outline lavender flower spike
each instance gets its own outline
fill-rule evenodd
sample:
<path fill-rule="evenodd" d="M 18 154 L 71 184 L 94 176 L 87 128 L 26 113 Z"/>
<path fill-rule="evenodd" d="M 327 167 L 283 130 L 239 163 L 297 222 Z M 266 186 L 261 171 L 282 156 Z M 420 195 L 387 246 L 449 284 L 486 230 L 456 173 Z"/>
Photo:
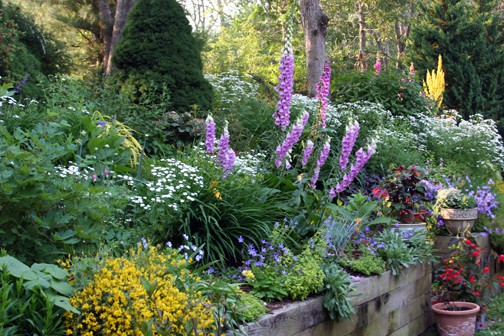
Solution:
<path fill-rule="evenodd" d="M 220 166 L 223 167 L 223 166 L 226 162 L 228 154 L 229 146 L 229 138 L 228 123 L 226 120 L 223 132 L 219 140 L 218 146 L 218 150 L 216 163 Z"/>
<path fill-rule="evenodd" d="M 320 78 L 320 82 L 316 86 L 317 92 L 316 96 L 319 100 L 321 105 L 320 106 L 319 116 L 320 118 L 320 126 L 325 129 L 326 125 L 326 116 L 325 112 L 328 106 L 328 99 L 330 88 L 330 79 L 331 73 L 330 60 L 331 59 L 327 58 L 324 64 L 322 76 Z"/>
<path fill-rule="evenodd" d="M 339 159 L 339 163 L 341 170 L 345 170 L 348 164 L 349 158 L 355 144 L 357 138 L 359 134 L 360 128 L 358 122 L 355 122 L 347 127 L 347 131 L 342 141 L 342 147 L 341 154 Z"/>
<path fill-rule="evenodd" d="M 298 118 L 297 122 L 293 126 L 291 132 L 287 134 L 285 139 L 282 144 L 278 146 L 275 152 L 277 155 L 275 162 L 276 167 L 279 168 L 282 164 L 283 159 L 284 159 L 292 148 L 299 140 L 306 125 L 309 118 L 309 113 L 303 110 L 303 114 Z M 287 162 L 287 167 L 290 164 Z"/>
<path fill-rule="evenodd" d="M 306 165 L 312 152 L 314 148 L 314 144 L 311 140 L 307 140 L 306 147 L 304 151 L 302 161 L 301 160 L 303 168 Z"/>
<path fill-rule="evenodd" d="M 215 123 L 211 115 L 208 115 L 206 121 L 206 137 L 205 141 L 206 151 L 209 153 L 213 153 L 214 151 L 215 137 L 216 139 L 215 132 Z"/>
<path fill-rule="evenodd" d="M 336 185 L 335 188 L 330 190 L 330 195 L 334 195 L 334 193 L 340 193 L 346 189 L 350 185 L 361 170 L 371 157 L 371 156 L 375 154 L 375 148 L 374 144 L 368 146 L 368 150 L 366 153 L 361 147 L 356 153 L 356 160 L 355 164 L 351 165 L 350 170 L 347 174 L 345 174 L 341 182 Z"/>
<path fill-rule="evenodd" d="M 316 181 L 317 183 L 319 177 L 320 169 L 323 165 L 327 159 L 330 151 L 330 137 L 327 137 L 327 139 L 321 152 L 318 160 L 317 161 L 313 176 L 312 175 L 311 183 L 311 187 L 314 188 L 316 187 Z"/>
<path fill-rule="evenodd" d="M 278 78 L 279 82 L 278 86 L 274 88 L 279 94 L 279 100 L 277 104 L 277 109 L 273 115 L 276 125 L 281 127 L 282 131 L 286 129 L 290 122 L 290 107 L 292 98 L 294 81 L 294 56 L 291 47 L 286 47 L 281 57 L 280 62 L 280 74 Z"/>
<path fill-rule="evenodd" d="M 222 179 L 226 179 L 227 177 L 232 171 L 234 167 L 236 156 L 235 151 L 230 148 L 229 148 L 226 156 L 225 161 L 222 166 L 223 171 L 223 175 Z"/>

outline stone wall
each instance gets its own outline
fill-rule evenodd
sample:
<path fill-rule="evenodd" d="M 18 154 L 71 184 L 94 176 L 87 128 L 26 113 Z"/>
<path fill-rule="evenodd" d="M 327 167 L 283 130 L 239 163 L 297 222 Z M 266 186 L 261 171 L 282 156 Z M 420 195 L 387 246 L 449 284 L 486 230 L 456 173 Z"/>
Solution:
<path fill-rule="evenodd" d="M 380 276 L 364 278 L 358 283 L 356 291 L 352 293 L 352 303 L 356 311 L 352 318 L 335 321 L 330 319 L 322 304 L 322 296 L 291 304 L 262 317 L 257 323 L 251 324 L 246 327 L 248 335 L 275 336 L 311 336 L 343 336 L 347 335 L 360 336 L 383 336 L 387 335 L 400 336 L 419 335 L 433 324 L 430 306 L 432 268 L 430 264 L 422 264 L 404 270 L 401 276 L 393 276 L 389 270 Z"/>

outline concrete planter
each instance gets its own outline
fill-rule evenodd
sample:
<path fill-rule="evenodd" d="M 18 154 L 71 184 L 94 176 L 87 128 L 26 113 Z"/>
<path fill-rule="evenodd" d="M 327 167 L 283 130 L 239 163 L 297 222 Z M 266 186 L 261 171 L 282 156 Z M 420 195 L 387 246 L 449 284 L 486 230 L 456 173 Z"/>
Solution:
<path fill-rule="evenodd" d="M 362 279 L 357 285 L 357 290 L 350 295 L 353 295 L 352 303 L 355 308 L 356 312 L 350 319 L 344 319 L 338 322 L 330 319 L 322 304 L 322 297 L 316 297 L 301 302 L 290 304 L 261 318 L 255 323 L 249 324 L 246 328 L 248 335 L 281 336 L 305 336 L 312 335 L 317 336 L 336 335 L 340 336 L 351 335 L 375 336 L 396 335 L 416 335 L 420 334 L 432 325 L 433 321 L 430 304 L 432 269 L 430 264 L 420 264 L 403 271 L 403 275 L 395 277 L 388 271 L 381 275 Z"/>

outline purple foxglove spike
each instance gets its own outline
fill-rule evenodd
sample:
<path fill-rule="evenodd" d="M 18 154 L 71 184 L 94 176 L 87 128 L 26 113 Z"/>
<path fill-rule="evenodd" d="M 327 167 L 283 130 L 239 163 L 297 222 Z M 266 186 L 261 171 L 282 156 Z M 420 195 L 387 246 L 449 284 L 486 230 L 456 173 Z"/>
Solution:
<path fill-rule="evenodd" d="M 326 126 L 326 116 L 325 112 L 328 106 L 328 99 L 330 88 L 330 79 L 331 73 L 330 60 L 331 59 L 327 58 L 323 68 L 323 72 L 320 78 L 320 82 L 316 84 L 317 92 L 316 97 L 319 99 L 320 103 L 319 118 L 320 116 L 320 127 L 325 128 Z"/>
<path fill-rule="evenodd" d="M 226 161 L 226 156 L 228 155 L 229 145 L 229 139 L 228 124 L 226 120 L 224 129 L 222 134 L 219 140 L 218 146 L 218 150 L 216 163 L 220 166 L 222 167 L 223 165 Z"/>
<path fill-rule="evenodd" d="M 339 159 L 339 163 L 341 170 L 345 170 L 348 164 L 350 155 L 352 151 L 359 133 L 360 129 L 360 125 L 356 122 L 347 128 L 347 131 L 342 141 L 342 145 L 341 154 Z"/>
<path fill-rule="evenodd" d="M 285 140 L 279 145 L 275 151 L 277 157 L 275 161 L 275 165 L 279 168 L 283 160 L 287 155 L 289 151 L 299 140 L 306 125 L 309 118 L 308 112 L 304 111 L 302 115 L 298 118 L 297 122 L 293 126 L 291 132 L 287 134 Z"/>
<path fill-rule="evenodd" d="M 317 166 L 314 170 L 313 175 L 311 179 L 311 186 L 314 190 L 316 186 L 316 183 L 318 180 L 320 172 L 320 168 L 318 167 Z"/>
<path fill-rule="evenodd" d="M 321 168 L 326 161 L 329 155 L 330 149 L 330 137 L 328 137 L 321 152 L 318 160 L 317 161 L 317 167 Z"/>
<path fill-rule="evenodd" d="M 306 166 L 307 163 L 312 152 L 314 147 L 314 143 L 310 140 L 308 140 L 303 155 L 302 161 L 302 165 L 303 167 Z"/>
<path fill-rule="evenodd" d="M 215 132 L 215 123 L 211 115 L 208 115 L 206 121 L 206 138 L 205 142 L 206 150 L 209 153 L 213 153 L 214 151 L 215 137 L 216 139 Z"/>
<path fill-rule="evenodd" d="M 223 174 L 223 179 L 226 179 L 227 177 L 232 171 L 234 167 L 236 156 L 235 151 L 230 148 L 228 148 L 227 154 L 225 158 L 225 161 L 222 166 Z"/>
<path fill-rule="evenodd" d="M 290 107 L 292 98 L 294 81 L 293 77 L 294 69 L 294 58 L 292 50 L 286 49 L 282 55 L 280 61 L 280 74 L 278 78 L 279 82 L 278 86 L 274 89 L 279 93 L 279 100 L 277 104 L 277 109 L 273 115 L 276 125 L 281 127 L 282 131 L 286 129 L 290 122 Z"/>

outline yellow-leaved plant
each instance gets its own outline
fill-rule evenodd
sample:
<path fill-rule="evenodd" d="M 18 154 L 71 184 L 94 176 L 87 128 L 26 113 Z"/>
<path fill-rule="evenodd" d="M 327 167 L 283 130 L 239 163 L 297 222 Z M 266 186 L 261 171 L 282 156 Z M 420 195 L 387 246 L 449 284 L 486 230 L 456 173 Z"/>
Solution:
<path fill-rule="evenodd" d="M 427 70 L 426 79 L 423 83 L 424 93 L 425 91 L 426 96 L 431 98 L 435 102 L 436 106 L 436 112 L 441 108 L 443 100 L 443 95 L 445 88 L 445 79 L 444 72 L 442 66 L 442 57 L 440 54 L 438 58 L 437 70 L 433 69 L 431 73 L 429 70 Z"/>
<path fill-rule="evenodd" d="M 116 335 L 120 336 L 131 335 L 140 336 L 153 335 L 213 335 L 215 330 L 214 318 L 211 304 L 198 289 L 199 278 L 195 277 L 188 268 L 191 260 L 188 261 L 175 250 L 171 249 L 162 250 L 158 247 L 148 246 L 144 247 L 140 244 L 136 250 L 130 250 L 125 257 L 107 257 L 99 264 L 98 271 L 92 276 L 92 281 L 76 292 L 70 299 L 71 304 L 79 310 L 80 314 L 66 312 L 64 317 L 68 335 Z"/>

